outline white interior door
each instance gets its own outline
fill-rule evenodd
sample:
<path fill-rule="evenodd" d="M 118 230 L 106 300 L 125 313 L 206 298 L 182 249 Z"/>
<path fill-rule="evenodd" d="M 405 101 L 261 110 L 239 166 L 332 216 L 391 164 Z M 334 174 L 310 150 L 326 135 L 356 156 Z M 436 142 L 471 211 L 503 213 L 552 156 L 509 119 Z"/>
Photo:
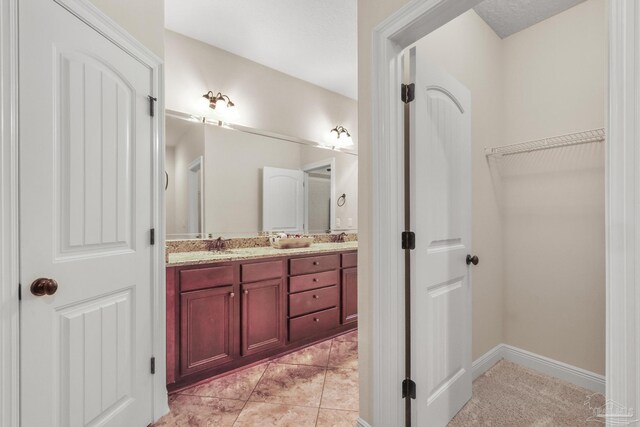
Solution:
<path fill-rule="evenodd" d="M 152 146 L 152 121 L 147 96 L 152 94 L 152 70 L 52 0 L 20 1 L 20 273 L 23 286 L 21 312 L 21 413 L 23 426 L 147 426 L 152 420 L 152 381 L 150 359 L 152 355 L 151 276 L 152 261 L 149 234 L 152 219 L 151 180 Z M 38 278 L 54 279 L 59 287 L 54 295 L 34 296 L 29 287 Z"/>
<path fill-rule="evenodd" d="M 263 231 L 276 231 L 294 233 L 303 232 L 304 228 L 304 173 L 300 170 L 295 170 L 267 167 L 263 167 Z"/>
<path fill-rule="evenodd" d="M 470 134 L 471 128 L 470 93 L 465 87 L 444 71 L 429 63 L 426 53 L 415 47 L 410 50 L 410 67 L 411 81 L 415 83 L 415 101 L 410 104 L 412 167 L 412 227 L 416 234 L 416 248 L 413 252 L 411 302 L 412 323 L 411 334 L 413 377 L 417 385 L 414 425 L 422 427 L 444 427 L 471 397 L 471 282 L 466 257 L 470 252 L 471 232 Z"/>

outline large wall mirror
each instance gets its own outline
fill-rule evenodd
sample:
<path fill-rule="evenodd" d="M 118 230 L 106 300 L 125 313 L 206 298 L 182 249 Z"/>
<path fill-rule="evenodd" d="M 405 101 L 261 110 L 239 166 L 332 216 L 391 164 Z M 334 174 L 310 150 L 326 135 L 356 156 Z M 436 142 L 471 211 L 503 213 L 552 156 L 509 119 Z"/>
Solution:
<path fill-rule="evenodd" d="M 166 120 L 166 225 L 167 239 L 250 237 L 266 233 L 310 234 L 350 232 L 357 232 L 357 154 L 352 151 L 334 149 L 312 142 L 238 126 L 232 127 L 197 120 L 177 113 L 168 112 Z"/>

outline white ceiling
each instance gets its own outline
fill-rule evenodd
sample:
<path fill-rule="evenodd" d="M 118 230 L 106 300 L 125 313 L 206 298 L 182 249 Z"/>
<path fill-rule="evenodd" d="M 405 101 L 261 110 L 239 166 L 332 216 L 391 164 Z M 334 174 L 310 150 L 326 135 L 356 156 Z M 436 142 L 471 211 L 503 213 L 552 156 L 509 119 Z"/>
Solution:
<path fill-rule="evenodd" d="M 495 32 L 499 37 L 504 38 L 527 28 L 537 23 L 549 18 L 574 6 L 586 0 L 486 0 L 474 8 L 474 9 Z"/>
<path fill-rule="evenodd" d="M 357 0 L 165 0 L 165 22 L 168 29 L 215 46 L 282 72 L 357 100 Z"/>

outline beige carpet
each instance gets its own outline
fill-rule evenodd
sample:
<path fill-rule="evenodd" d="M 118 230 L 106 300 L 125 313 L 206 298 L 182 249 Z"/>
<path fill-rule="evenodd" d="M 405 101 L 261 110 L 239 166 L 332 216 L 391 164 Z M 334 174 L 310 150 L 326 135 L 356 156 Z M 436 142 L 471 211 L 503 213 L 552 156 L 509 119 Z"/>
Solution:
<path fill-rule="evenodd" d="M 483 426 L 506 426 L 510 427 L 539 426 L 590 426 L 597 427 L 601 423 L 587 420 L 594 414 L 590 407 L 597 407 L 604 404 L 604 396 L 596 395 L 590 398 L 595 393 L 571 384 L 506 361 L 501 361 L 474 381 L 472 399 L 455 417 L 447 426 L 452 427 Z M 589 401 L 590 405 L 584 403 Z"/>

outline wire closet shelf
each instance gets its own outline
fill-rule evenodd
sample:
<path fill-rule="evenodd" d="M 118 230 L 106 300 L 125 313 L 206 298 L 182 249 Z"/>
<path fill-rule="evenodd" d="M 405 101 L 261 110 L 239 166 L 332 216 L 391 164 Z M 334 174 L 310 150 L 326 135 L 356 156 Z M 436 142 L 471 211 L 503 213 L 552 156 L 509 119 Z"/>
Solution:
<path fill-rule="evenodd" d="M 605 142 L 605 129 L 597 129 L 579 132 L 537 140 L 521 143 L 497 147 L 484 148 L 486 157 L 493 156 L 505 156 L 536 151 L 545 149 L 569 146 L 597 142 Z"/>

